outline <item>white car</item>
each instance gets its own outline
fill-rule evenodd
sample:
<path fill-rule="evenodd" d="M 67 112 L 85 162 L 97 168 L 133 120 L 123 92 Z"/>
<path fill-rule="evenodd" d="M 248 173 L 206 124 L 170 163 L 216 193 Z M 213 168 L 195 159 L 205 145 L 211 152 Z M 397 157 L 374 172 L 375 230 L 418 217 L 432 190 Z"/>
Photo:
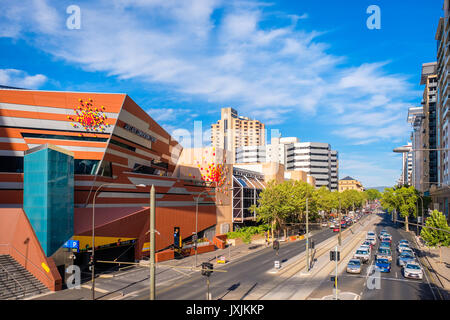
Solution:
<path fill-rule="evenodd" d="M 409 254 L 414 256 L 414 251 L 410 248 L 403 248 L 401 252 L 400 253 L 406 252 L 409 253 Z"/>
<path fill-rule="evenodd" d="M 400 253 L 404 252 L 402 251 L 405 250 L 411 250 L 409 246 L 405 244 L 399 244 L 397 247 L 397 251 Z"/>
<path fill-rule="evenodd" d="M 368 235 L 366 239 L 368 241 L 370 241 L 372 245 L 375 245 L 377 241 L 376 238 L 376 236 L 374 235 Z"/>
<path fill-rule="evenodd" d="M 365 249 L 369 251 L 369 253 L 371 253 L 371 249 L 370 245 L 364 244 L 363 244 L 358 248 L 361 249 Z"/>
<path fill-rule="evenodd" d="M 408 262 L 403 268 L 403 273 L 404 277 L 409 278 L 418 279 L 422 279 L 423 277 L 423 271 L 421 267 L 418 263 L 414 262 Z"/>
<path fill-rule="evenodd" d="M 354 255 L 354 259 L 355 258 L 359 259 L 364 263 L 370 260 L 370 254 L 369 250 L 361 248 L 359 249 L 357 249 Z"/>

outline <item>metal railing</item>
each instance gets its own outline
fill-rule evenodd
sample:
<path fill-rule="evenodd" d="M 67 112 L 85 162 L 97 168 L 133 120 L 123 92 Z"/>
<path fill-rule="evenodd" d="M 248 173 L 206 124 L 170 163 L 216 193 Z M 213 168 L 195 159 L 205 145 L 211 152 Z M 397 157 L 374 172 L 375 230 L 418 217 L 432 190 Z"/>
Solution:
<path fill-rule="evenodd" d="M 6 273 L 7 278 L 6 280 L 12 279 L 14 282 L 14 294 L 17 294 L 17 286 L 19 286 L 21 287 L 23 291 L 22 296 L 25 296 L 26 294 L 26 288 L 20 284 L 20 282 L 16 279 L 15 278 L 4 266 L 0 264 L 0 268 Z M 16 300 L 18 297 L 20 296 L 16 296 Z M 9 287 L 8 290 L 10 290 Z"/>
<path fill-rule="evenodd" d="M 35 269 L 39 271 L 48 279 L 49 283 L 50 284 L 54 282 L 42 269 L 41 271 L 41 267 L 36 266 L 34 263 L 12 245 L 7 243 L 5 244 L 0 243 L 0 246 L 6 246 L 15 250 L 19 255 L 25 259 L 25 261 L 31 263 L 32 266 L 36 268 Z"/>

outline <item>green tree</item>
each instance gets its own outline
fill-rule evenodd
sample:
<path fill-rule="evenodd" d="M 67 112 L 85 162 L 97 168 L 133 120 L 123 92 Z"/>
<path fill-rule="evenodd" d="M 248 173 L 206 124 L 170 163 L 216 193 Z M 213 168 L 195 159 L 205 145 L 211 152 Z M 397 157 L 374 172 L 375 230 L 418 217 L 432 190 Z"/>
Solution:
<path fill-rule="evenodd" d="M 364 192 L 367 197 L 367 200 L 372 201 L 379 199 L 381 199 L 382 195 L 377 189 L 367 189 L 369 190 L 365 190 Z"/>
<path fill-rule="evenodd" d="M 395 211 L 399 212 L 401 217 L 405 218 L 405 224 L 406 230 L 408 233 L 409 229 L 408 218 L 412 215 L 417 218 L 417 214 L 416 203 L 418 198 L 416 190 L 413 186 L 409 187 L 403 186 L 395 189 L 391 188 L 386 188 L 382 195 L 381 202 L 382 206 L 390 212 Z"/>
<path fill-rule="evenodd" d="M 427 246 L 432 247 L 439 246 L 440 254 L 440 261 L 442 264 L 442 246 L 446 247 L 450 245 L 450 228 L 448 225 L 445 215 L 441 212 L 434 210 L 431 214 L 431 216 L 427 218 L 426 222 L 426 226 L 433 228 L 424 227 L 420 234 L 424 240 Z M 434 228 L 442 229 L 441 230 L 433 229 Z M 446 232 L 442 230 L 448 230 Z"/>

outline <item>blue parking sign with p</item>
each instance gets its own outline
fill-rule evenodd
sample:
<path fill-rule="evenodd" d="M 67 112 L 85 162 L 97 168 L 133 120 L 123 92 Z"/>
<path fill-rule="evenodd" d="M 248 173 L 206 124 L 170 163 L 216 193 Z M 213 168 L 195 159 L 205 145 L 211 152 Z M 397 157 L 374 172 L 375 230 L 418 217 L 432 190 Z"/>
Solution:
<path fill-rule="evenodd" d="M 79 249 L 79 240 L 68 240 L 63 246 L 63 247 L 71 249 L 76 249 L 78 253 Z"/>

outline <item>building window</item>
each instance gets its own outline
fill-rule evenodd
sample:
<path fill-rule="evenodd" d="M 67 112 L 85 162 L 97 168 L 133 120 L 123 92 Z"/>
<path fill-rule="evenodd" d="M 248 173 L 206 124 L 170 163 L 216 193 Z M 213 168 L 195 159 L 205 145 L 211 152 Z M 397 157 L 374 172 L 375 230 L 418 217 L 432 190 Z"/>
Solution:
<path fill-rule="evenodd" d="M 99 175 L 101 176 L 112 177 L 112 163 L 108 161 L 103 161 L 100 167 L 98 174 Z"/>
<path fill-rule="evenodd" d="M 23 173 L 24 166 L 23 161 L 23 157 L 9 156 L 0 156 L 0 172 L 8 172 Z"/>
<path fill-rule="evenodd" d="M 74 173 L 76 174 L 95 175 L 96 173 L 99 162 L 99 160 L 78 159 L 74 159 Z"/>

